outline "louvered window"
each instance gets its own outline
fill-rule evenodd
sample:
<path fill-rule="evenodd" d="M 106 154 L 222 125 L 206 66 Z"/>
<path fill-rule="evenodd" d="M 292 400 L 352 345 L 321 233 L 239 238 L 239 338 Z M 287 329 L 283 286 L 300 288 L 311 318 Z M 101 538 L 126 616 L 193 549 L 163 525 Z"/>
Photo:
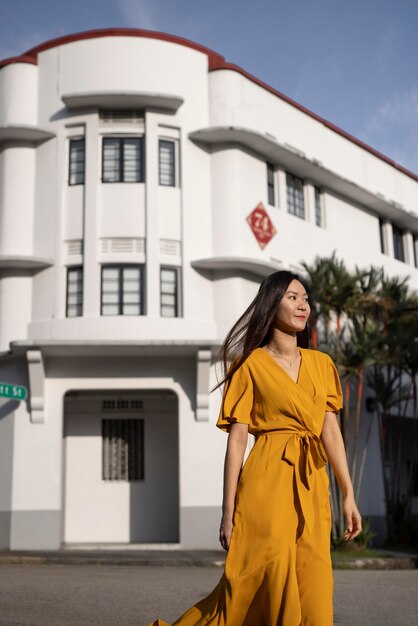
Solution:
<path fill-rule="evenodd" d="M 101 310 L 101 315 L 139 315 L 143 314 L 142 275 L 142 266 L 130 266 L 104 266 L 102 269 L 102 287 Z"/>
<path fill-rule="evenodd" d="M 286 173 L 287 197 L 287 202 L 288 212 L 301 218 L 304 219 L 305 215 L 304 200 L 304 187 L 303 180 L 289 173 Z"/>
<path fill-rule="evenodd" d="M 135 481 L 144 480 L 144 420 L 140 419 L 102 419 L 102 479 L 106 481 Z"/>
<path fill-rule="evenodd" d="M 124 138 L 112 137 L 104 137 L 103 142 L 102 179 L 103 183 L 112 183 L 123 182 L 127 183 L 138 182 L 143 182 L 143 142 L 141 137 L 128 137 Z"/>
<path fill-rule="evenodd" d="M 170 317 L 179 317 L 178 296 L 178 268 L 161 267 L 160 272 L 160 290 L 161 312 L 161 316 Z"/>
<path fill-rule="evenodd" d="M 73 185 L 84 184 L 85 178 L 85 141 L 83 137 L 79 139 L 71 139 L 69 146 L 69 185 Z"/>
<path fill-rule="evenodd" d="M 175 141 L 159 140 L 159 184 L 166 186 L 175 186 Z"/>
<path fill-rule="evenodd" d="M 67 288 L 66 311 L 66 316 L 71 317 L 82 316 L 83 300 L 83 267 L 72 267 L 67 269 Z"/>

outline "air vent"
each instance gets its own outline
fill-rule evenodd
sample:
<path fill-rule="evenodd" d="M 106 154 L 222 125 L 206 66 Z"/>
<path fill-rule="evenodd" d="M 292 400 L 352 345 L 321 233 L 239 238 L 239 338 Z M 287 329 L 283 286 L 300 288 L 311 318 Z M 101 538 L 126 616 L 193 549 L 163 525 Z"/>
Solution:
<path fill-rule="evenodd" d="M 100 119 L 105 123 L 120 123 L 144 123 L 144 116 L 143 111 L 135 110 L 101 110 L 100 113 Z"/>
<path fill-rule="evenodd" d="M 165 239 L 160 239 L 160 253 L 167 256 L 175 256 L 179 257 L 181 254 L 181 242 L 177 240 Z"/>
<path fill-rule="evenodd" d="M 111 412 L 119 411 L 123 412 L 130 411 L 134 411 L 143 410 L 143 400 L 135 399 L 106 399 L 102 401 L 102 411 L 113 411 Z"/>
<path fill-rule="evenodd" d="M 81 239 L 76 239 L 74 240 L 70 240 L 66 241 L 67 247 L 67 254 L 68 256 L 77 255 L 82 255 L 83 253 L 83 240 Z"/>
<path fill-rule="evenodd" d="M 144 238 L 107 238 L 101 240 L 101 252 L 106 254 L 119 253 L 144 253 L 145 249 L 145 242 Z"/>

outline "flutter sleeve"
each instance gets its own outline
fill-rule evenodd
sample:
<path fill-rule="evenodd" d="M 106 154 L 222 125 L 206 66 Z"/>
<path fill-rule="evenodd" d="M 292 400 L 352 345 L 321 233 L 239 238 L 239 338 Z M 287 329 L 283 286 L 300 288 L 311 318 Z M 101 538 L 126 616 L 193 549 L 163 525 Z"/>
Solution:
<path fill-rule="evenodd" d="M 219 415 L 216 426 L 225 432 L 229 432 L 231 424 L 237 422 L 247 424 L 251 424 L 251 414 L 254 398 L 253 383 L 248 366 L 245 362 L 234 372 L 231 380 L 225 385 L 222 402 Z"/>
<path fill-rule="evenodd" d="M 327 394 L 326 411 L 338 413 L 343 406 L 343 399 L 341 383 L 338 371 L 331 357 L 328 357 L 327 372 Z"/>

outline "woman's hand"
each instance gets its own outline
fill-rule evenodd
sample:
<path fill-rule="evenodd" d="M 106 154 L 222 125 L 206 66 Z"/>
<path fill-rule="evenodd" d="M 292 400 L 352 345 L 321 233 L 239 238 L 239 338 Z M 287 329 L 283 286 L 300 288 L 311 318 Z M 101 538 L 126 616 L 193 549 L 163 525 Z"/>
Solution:
<path fill-rule="evenodd" d="M 344 532 L 344 540 L 347 541 L 352 539 L 360 533 L 362 529 L 361 516 L 356 505 L 354 496 L 351 494 L 344 497 L 343 502 L 343 511 L 346 523 L 346 528 Z"/>
<path fill-rule="evenodd" d="M 225 550 L 228 550 L 230 542 L 233 527 L 232 518 L 230 517 L 223 516 L 221 522 L 219 533 L 219 539 L 222 546 Z"/>

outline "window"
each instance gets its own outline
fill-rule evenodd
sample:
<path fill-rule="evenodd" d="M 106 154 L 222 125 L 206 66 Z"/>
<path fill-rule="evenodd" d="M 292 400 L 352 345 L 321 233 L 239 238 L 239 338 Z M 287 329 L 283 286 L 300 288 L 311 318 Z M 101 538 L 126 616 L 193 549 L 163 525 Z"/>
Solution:
<path fill-rule="evenodd" d="M 108 183 L 123 182 L 127 183 L 138 182 L 143 182 L 143 142 L 142 138 L 136 137 L 123 138 L 111 137 L 104 137 L 103 142 L 102 175 L 102 182 Z"/>
<path fill-rule="evenodd" d="M 321 190 L 317 187 L 314 188 L 315 200 L 315 222 L 317 226 L 322 226 L 322 195 Z"/>
<path fill-rule="evenodd" d="M 274 206 L 275 204 L 275 197 L 274 174 L 274 168 L 273 164 L 269 163 L 267 163 L 267 188 L 268 202 L 269 204 Z"/>
<path fill-rule="evenodd" d="M 85 138 L 79 139 L 71 139 L 69 145 L 69 185 L 75 185 L 84 184 L 85 180 Z"/>
<path fill-rule="evenodd" d="M 83 267 L 72 267 L 67 269 L 67 286 L 66 309 L 66 317 L 76 317 L 82 315 L 83 301 Z"/>
<path fill-rule="evenodd" d="M 393 237 L 394 257 L 401 261 L 405 261 L 404 253 L 403 240 L 403 231 L 396 226 L 392 224 Z"/>
<path fill-rule="evenodd" d="M 159 184 L 166 186 L 175 186 L 175 141 L 161 140 L 160 138 L 159 143 Z"/>
<path fill-rule="evenodd" d="M 143 315 L 143 296 L 142 289 L 143 277 L 142 266 L 104 266 L 102 269 L 101 315 Z"/>
<path fill-rule="evenodd" d="M 381 253 L 386 253 L 385 249 L 384 226 L 384 222 L 380 217 L 379 220 L 379 226 L 380 242 Z"/>
<path fill-rule="evenodd" d="M 170 267 L 160 267 L 160 290 L 161 316 L 168 317 L 179 317 L 178 296 L 178 268 Z"/>
<path fill-rule="evenodd" d="M 144 480 L 144 420 L 140 419 L 102 419 L 102 479 L 105 481 L 135 481 Z"/>
<path fill-rule="evenodd" d="M 287 202 L 288 212 L 297 216 L 304 219 L 305 215 L 304 200 L 304 187 L 303 180 L 289 173 L 286 173 L 287 197 Z"/>

